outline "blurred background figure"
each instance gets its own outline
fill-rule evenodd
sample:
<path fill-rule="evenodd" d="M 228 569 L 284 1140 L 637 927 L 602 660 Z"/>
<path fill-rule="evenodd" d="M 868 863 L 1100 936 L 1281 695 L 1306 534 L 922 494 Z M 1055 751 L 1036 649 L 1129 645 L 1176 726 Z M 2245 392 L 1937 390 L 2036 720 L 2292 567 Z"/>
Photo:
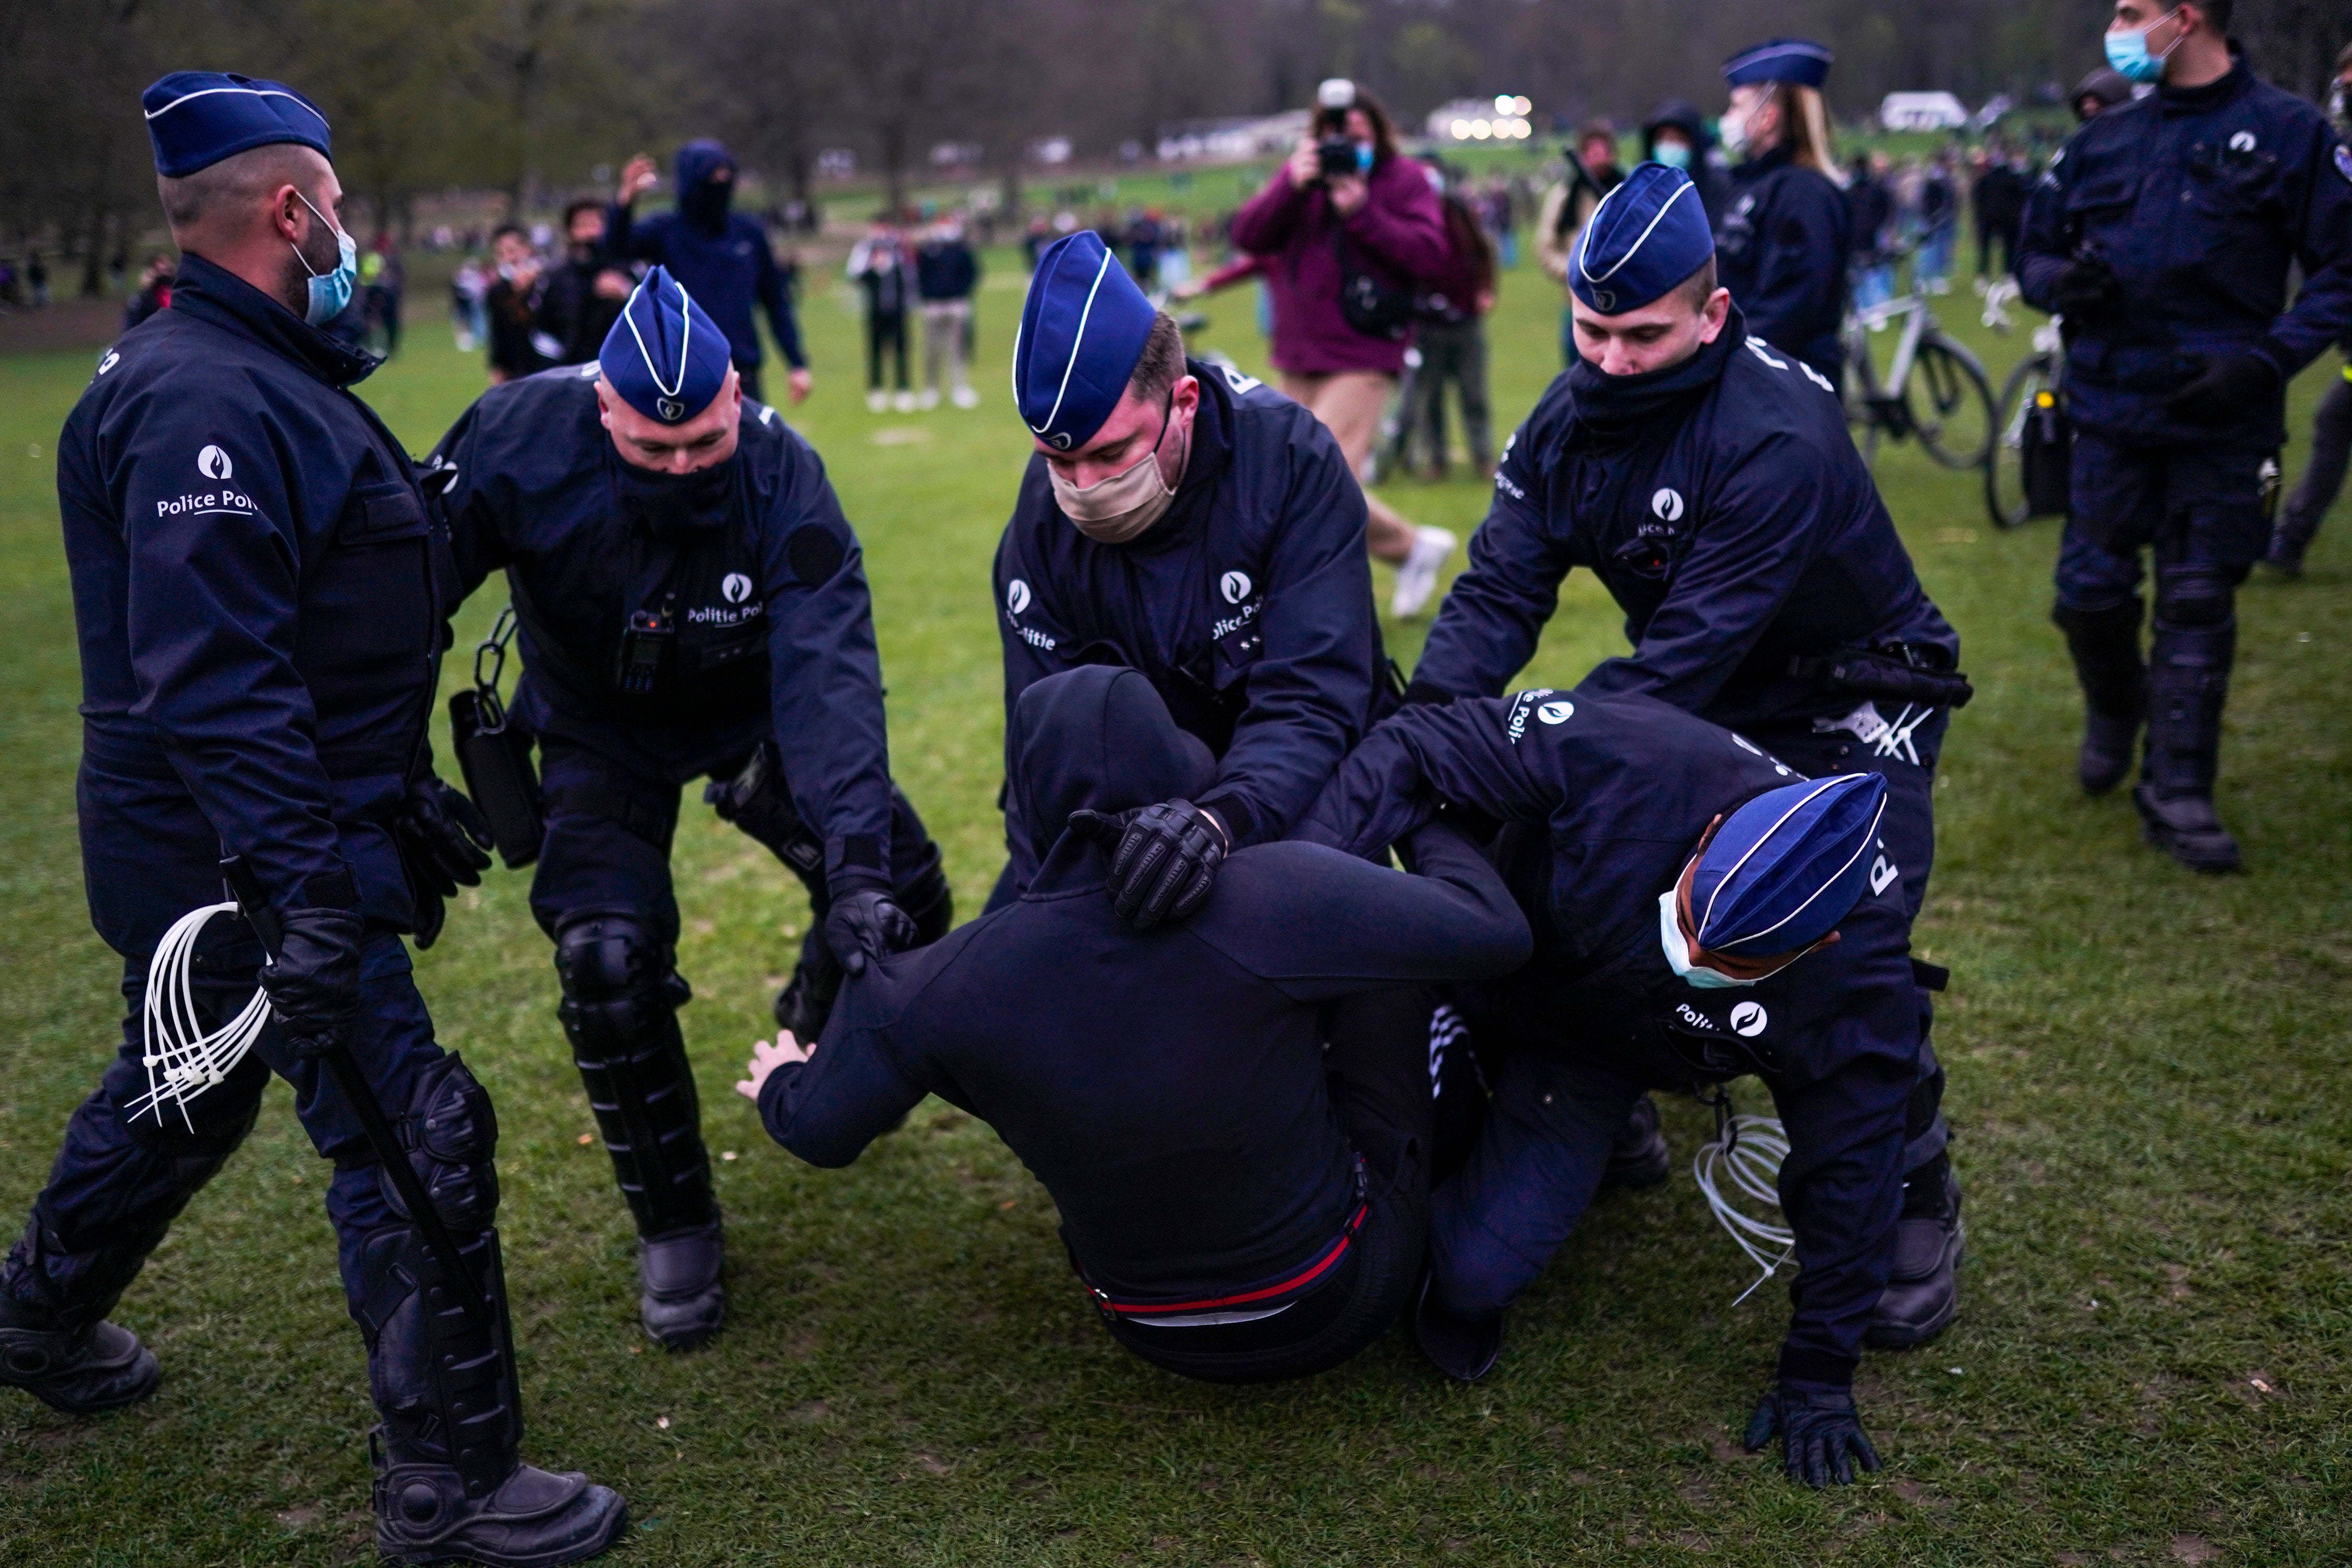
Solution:
<path fill-rule="evenodd" d="M 943 373 L 956 408 L 976 407 L 979 398 L 970 384 L 967 360 L 972 320 L 972 296 L 978 286 L 981 270 L 976 255 L 965 238 L 961 224 L 951 219 L 934 226 L 918 249 L 915 263 L 924 332 L 924 384 L 918 405 L 926 410 L 936 406 L 941 395 Z"/>
<path fill-rule="evenodd" d="M 1494 449 L 1488 398 L 1485 318 L 1498 299 L 1496 249 L 1476 216 L 1459 192 L 1449 190 L 1440 198 L 1451 250 L 1446 271 L 1416 297 L 1414 328 L 1421 363 L 1411 382 L 1412 395 L 1402 427 L 1408 464 L 1415 433 L 1424 440 L 1429 478 L 1444 479 L 1449 461 L 1444 398 L 1449 385 L 1457 390 L 1468 459 L 1482 477 L 1492 477 Z"/>
<path fill-rule="evenodd" d="M 450 301 L 453 333 L 456 346 L 460 353 L 471 353 L 488 338 L 488 327 L 485 302 L 491 277 L 477 256 L 468 255 L 453 272 L 450 284 Z"/>
<path fill-rule="evenodd" d="M 1678 98 L 1661 100 L 1642 125 L 1643 154 L 1641 161 L 1660 163 L 1689 175 L 1711 223 L 1719 223 L 1727 205 L 1727 163 L 1703 117 L 1693 104 Z"/>
<path fill-rule="evenodd" d="M 2010 151 L 1995 142 L 1987 152 L 1970 194 L 1978 241 L 1978 272 L 1980 279 L 1988 282 L 2009 275 L 2014 268 L 2027 190 L 2026 181 Z M 2000 255 L 1997 268 L 1992 260 L 1996 246 Z"/>
<path fill-rule="evenodd" d="M 1914 281 L 1922 291 L 1934 294 L 1948 293 L 1958 217 L 1958 191 L 1948 154 L 1940 153 L 1927 163 L 1922 171 L 1919 196 L 1920 247 Z"/>
<path fill-rule="evenodd" d="M 608 221 L 604 204 L 590 197 L 570 202 L 563 214 L 564 258 L 550 271 L 541 313 L 543 329 L 560 344 L 559 363 L 584 363 L 595 359 L 607 333 L 617 321 L 635 284 L 629 270 L 608 256 L 604 244 Z"/>
<path fill-rule="evenodd" d="M 126 302 L 123 325 L 126 331 L 169 306 L 176 263 L 173 254 L 159 251 L 150 258 L 141 276 L 138 289 Z"/>
<path fill-rule="evenodd" d="M 1856 156 L 1850 168 L 1847 194 L 1851 213 L 1855 306 L 1865 309 L 1884 303 L 1892 297 L 1894 283 L 1891 227 L 1895 217 L 1895 195 L 1888 180 L 1891 161 L 1881 152 Z M 1883 330 L 1884 322 L 1874 322 L 1872 330 Z"/>
<path fill-rule="evenodd" d="M 523 229 L 509 223 L 495 230 L 490 241 L 496 278 L 487 288 L 483 307 L 488 324 L 487 361 L 492 384 L 525 377 L 557 363 L 560 346 L 539 322 L 545 292 L 541 266 Z"/>
<path fill-rule="evenodd" d="M 1828 47 L 1805 39 L 1773 39 L 1730 58 L 1723 68 L 1730 96 L 1720 131 L 1726 152 L 1740 160 L 1731 170 L 1731 203 L 1715 228 L 1721 281 L 1744 313 L 1748 332 L 1796 356 L 1837 385 L 1843 356 L 1839 341 L 1852 243 L 1850 213 L 1832 151 L 1822 89 L 1833 58 Z"/>
<path fill-rule="evenodd" d="M 360 282 L 365 296 L 365 310 L 372 330 L 380 334 L 387 358 L 398 351 L 402 327 L 402 308 L 405 278 L 399 248 L 389 231 L 379 228 L 361 262 Z"/>
<path fill-rule="evenodd" d="M 1594 121 L 1582 128 L 1572 144 L 1563 150 L 1566 166 L 1561 179 L 1545 192 L 1536 223 L 1538 262 L 1549 278 L 1567 290 L 1571 256 L 1585 225 L 1599 204 L 1624 177 L 1617 163 L 1614 132 L 1607 121 Z M 1573 363 L 1574 355 L 1565 291 L 1560 322 L 1563 363 Z"/>
<path fill-rule="evenodd" d="M 2268 564 L 2285 576 L 2299 578 L 2307 549 L 2341 489 L 2352 447 L 2352 363 L 2347 363 L 2323 399 L 2315 418 L 2310 455 L 2299 483 L 2280 515 L 2267 554 Z M 2327 106 L 2339 135 L 2352 140 L 2352 43 L 2337 56 L 2336 78 Z M 2348 331 L 2338 344 L 2352 363 L 2352 331 Z M 2352 168 L 2339 163 L 2351 180 Z"/>
<path fill-rule="evenodd" d="M 867 357 L 869 409 L 877 413 L 895 405 L 899 412 L 913 412 L 916 401 L 909 387 L 908 371 L 907 317 L 916 289 L 915 274 L 898 229 L 887 214 L 875 218 L 866 236 L 850 251 L 845 268 L 849 280 L 859 288 L 863 297 Z M 895 356 L 895 397 L 883 388 L 883 356 L 887 351 Z"/>

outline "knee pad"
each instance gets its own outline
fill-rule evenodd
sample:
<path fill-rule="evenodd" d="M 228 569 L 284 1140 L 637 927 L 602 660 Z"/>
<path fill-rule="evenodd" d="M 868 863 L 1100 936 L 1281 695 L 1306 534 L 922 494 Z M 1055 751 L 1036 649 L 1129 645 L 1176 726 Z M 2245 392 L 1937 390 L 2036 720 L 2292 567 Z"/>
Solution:
<path fill-rule="evenodd" d="M 436 1212 L 451 1231 L 468 1235 L 488 1228 L 500 1198 L 494 1159 L 498 1133 L 496 1117 L 488 1095 L 454 1052 L 425 1070 L 416 1084 L 408 1110 L 396 1126 L 402 1143 Z M 404 1220 L 412 1218 L 388 1171 L 379 1171 L 380 1191 L 386 1205 Z"/>
<path fill-rule="evenodd" d="M 2234 584 L 2220 569 L 2196 566 L 2159 567 L 2157 584 L 2156 620 L 2166 628 L 2194 629 L 2218 627 L 2230 622 L 2233 614 Z"/>
<path fill-rule="evenodd" d="M 636 1040 L 690 997 L 690 990 L 671 967 L 668 949 L 654 940 L 634 918 L 607 915 L 564 926 L 557 934 L 555 959 L 563 996 L 558 1015 L 575 1042 L 603 1049 Z"/>

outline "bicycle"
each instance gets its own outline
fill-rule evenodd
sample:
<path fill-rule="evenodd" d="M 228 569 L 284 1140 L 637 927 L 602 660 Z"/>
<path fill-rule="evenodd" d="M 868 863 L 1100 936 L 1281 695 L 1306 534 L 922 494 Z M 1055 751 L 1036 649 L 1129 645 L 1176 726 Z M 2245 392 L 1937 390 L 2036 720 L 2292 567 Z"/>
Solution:
<path fill-rule="evenodd" d="M 1849 424 L 1858 428 L 1865 463 L 1874 464 L 1881 439 L 1899 441 L 1915 436 L 1935 461 L 1954 470 L 1981 467 L 1990 460 L 1997 425 L 1992 390 L 1982 365 L 1969 350 L 1943 331 L 1916 279 L 1910 293 L 1849 311 L 1842 331 L 1847 374 L 1845 405 Z M 1881 380 L 1870 340 L 1891 325 L 1900 329 L 1885 376 Z"/>
<path fill-rule="evenodd" d="M 2064 361 L 2059 318 L 2054 316 L 2034 329 L 2032 342 L 2033 352 L 2019 363 L 2007 378 L 1996 406 L 1997 436 L 1985 468 L 1986 503 L 1995 527 L 2007 531 L 2024 524 L 2032 513 L 2025 486 L 2023 463 L 2026 425 L 2036 409 L 2052 406 L 2061 396 Z"/>

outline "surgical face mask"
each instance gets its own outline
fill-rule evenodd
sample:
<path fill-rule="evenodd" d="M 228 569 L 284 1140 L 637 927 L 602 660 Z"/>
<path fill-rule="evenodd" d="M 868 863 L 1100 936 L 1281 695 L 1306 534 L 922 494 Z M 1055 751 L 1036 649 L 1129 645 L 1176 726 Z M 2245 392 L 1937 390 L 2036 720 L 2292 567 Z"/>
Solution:
<path fill-rule="evenodd" d="M 1718 139 L 1726 153 L 1734 157 L 1738 157 L 1749 148 L 1748 113 L 1734 108 L 1727 110 L 1718 121 Z"/>
<path fill-rule="evenodd" d="M 1695 963 L 1687 940 L 1684 935 L 1678 911 L 1678 889 L 1670 889 L 1660 896 L 1662 951 L 1675 973 L 1696 989 L 1731 988 L 1756 984 L 1757 979 L 1737 979 Z"/>
<path fill-rule="evenodd" d="M 1680 142 L 1660 141 L 1654 149 L 1653 155 L 1655 162 L 1672 169 L 1687 170 L 1692 163 L 1692 150 L 1688 144 Z"/>
<path fill-rule="evenodd" d="M 2133 31 L 2109 31 L 2103 35 L 2105 51 L 2111 67 L 2132 82 L 2143 84 L 2158 82 L 2162 78 L 2165 61 L 2185 35 L 2177 33 L 2172 43 L 2160 54 L 2150 55 L 2147 42 L 2148 33 L 2178 16 L 2178 10 L 2167 13 L 2144 28 Z"/>
<path fill-rule="evenodd" d="M 328 218 L 298 190 L 297 195 L 321 223 L 332 228 L 337 237 L 339 259 L 333 270 L 321 274 L 313 269 L 299 247 L 289 245 L 309 275 L 306 321 L 315 326 L 322 326 L 339 315 L 350 302 L 357 281 L 357 247 L 352 236 Z"/>
<path fill-rule="evenodd" d="M 1160 470 L 1157 454 L 1172 424 L 1172 388 L 1161 434 L 1151 450 L 1127 469 L 1083 489 L 1070 482 L 1049 464 L 1048 475 L 1058 506 L 1080 531 L 1101 543 L 1124 543 L 1139 537 L 1164 515 L 1175 497 Z"/>

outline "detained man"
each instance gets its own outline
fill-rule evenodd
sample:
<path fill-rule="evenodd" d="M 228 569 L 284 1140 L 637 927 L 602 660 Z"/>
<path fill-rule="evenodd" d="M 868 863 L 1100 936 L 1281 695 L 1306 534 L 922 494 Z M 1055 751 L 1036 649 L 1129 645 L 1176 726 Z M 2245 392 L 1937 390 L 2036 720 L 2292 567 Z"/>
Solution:
<path fill-rule="evenodd" d="M 1429 984 L 1508 973 L 1528 956 L 1528 927 L 1500 879 L 1466 839 L 1436 823 L 1405 837 L 1407 875 L 1314 845 L 1278 842 L 1236 851 L 1192 916 L 1139 931 L 1117 911 L 1109 880 L 1125 822 L 1160 801 L 1205 793 L 1217 764 L 1139 671 L 1088 665 L 1034 682 L 1017 701 L 1009 743 L 1011 811 L 1037 868 L 1023 896 L 928 948 L 878 962 L 850 984 L 814 1054 L 789 1035 L 757 1048 L 743 1091 L 775 1140 L 813 1165 L 842 1167 L 931 1092 L 990 1123 L 1052 1194 L 1078 1282 L 1109 1333 L 1140 1357 L 1192 1378 L 1240 1384 L 1303 1376 L 1337 1365 L 1381 1335 L 1404 1307 L 1421 1267 L 1430 1168 Z"/>
<path fill-rule="evenodd" d="M 1950 710 L 1972 695 L 1956 668 L 1958 639 L 1926 594 L 1848 431 L 1834 388 L 1812 368 L 1749 334 L 1738 303 L 1716 284 L 1715 245 L 1694 186 L 1683 172 L 1651 163 L 1637 166 L 1589 222 L 1570 269 L 1576 364 L 1554 382 L 1504 452 L 1490 511 L 1436 620 L 1406 695 L 1409 703 L 1496 696 L 1531 658 L 1567 572 L 1580 565 L 1596 574 L 1623 612 L 1631 652 L 1601 662 L 1580 682 L 1580 693 L 1643 693 L 1746 734 L 1792 766 L 1815 776 L 1864 769 L 1885 777 L 1890 796 L 1883 832 L 1907 920 L 1917 917 L 1934 850 L 1933 777 Z M 1960 1235 L 1940 1107 L 1942 1074 L 1929 1050 L 1910 1117 L 1905 1251 L 1870 1334 L 1876 1345 L 1916 1345 L 1940 1331 L 1955 1311 Z M 1924 1034 L 1931 1011 L 1927 989 L 1918 997 Z"/>
<path fill-rule="evenodd" d="M 1008 724 L 1026 689 L 1049 676 L 1090 664 L 1136 669 L 1159 694 L 1179 728 L 1206 745 L 1217 764 L 1194 795 L 1158 803 L 1130 828 L 1111 877 L 1119 910 L 1145 926 L 1190 912 L 1176 892 L 1224 855 L 1282 837 L 1370 721 L 1397 702 L 1371 598 L 1363 494 L 1330 432 L 1306 409 L 1237 372 L 1187 358 L 1174 321 L 1153 308 L 1097 234 L 1085 230 L 1058 241 L 1042 255 L 1024 307 L 1013 358 L 1014 398 L 1035 447 L 994 562 Z M 1008 865 L 992 905 L 1020 895 L 1036 873 L 1041 844 L 1008 812 Z"/>
<path fill-rule="evenodd" d="M 806 887 L 813 917 L 798 969 L 775 1004 L 779 1022 L 814 1037 L 842 980 L 874 955 L 944 933 L 953 916 L 938 849 L 889 776 L 879 666 L 861 552 L 815 453 L 772 409 L 743 397 L 725 336 L 663 268 L 655 266 L 629 300 L 594 361 L 495 388 L 466 412 L 436 449 L 425 479 L 448 521 L 461 595 L 505 569 L 525 663 L 510 719 L 541 753 L 541 786 L 519 815 L 544 814 L 509 862 L 537 861 L 530 907 L 554 944 L 562 1023 L 640 1237 L 641 1320 L 648 1335 L 672 1350 L 705 1343 L 723 1322 L 721 1223 L 677 1011 L 691 992 L 674 966 L 680 919 L 668 861 L 685 783 L 706 778 L 705 802 L 777 856 Z"/>
<path fill-rule="evenodd" d="M 1780 1435 L 1789 1474 L 1817 1487 L 1878 1466 L 1850 1393 L 1859 1352 L 1902 1246 L 1904 1126 L 1923 1053 L 1906 910 L 1880 834 L 1890 792 L 1873 772 L 1808 781 L 1743 738 L 1646 695 L 1538 691 L 1407 709 L 1377 728 L 1336 773 L 1299 836 L 1351 853 L 1412 836 L 1444 808 L 1504 822 L 1496 856 L 1535 933 L 1532 961 L 1507 977 L 1454 989 L 1496 1086 L 1488 1115 L 1466 1162 L 1444 1178 L 1432 1199 L 1430 1272 L 1413 1321 L 1423 1349 L 1452 1376 L 1482 1377 L 1501 1350 L 1504 1311 L 1545 1268 L 1592 1200 L 1630 1106 L 1648 1089 L 1709 1092 L 1752 1073 L 1770 1089 L 1790 1147 L 1779 1173 L 1779 1197 L 1795 1237 L 1790 1328 L 1747 1436 L 1752 1450 Z"/>

